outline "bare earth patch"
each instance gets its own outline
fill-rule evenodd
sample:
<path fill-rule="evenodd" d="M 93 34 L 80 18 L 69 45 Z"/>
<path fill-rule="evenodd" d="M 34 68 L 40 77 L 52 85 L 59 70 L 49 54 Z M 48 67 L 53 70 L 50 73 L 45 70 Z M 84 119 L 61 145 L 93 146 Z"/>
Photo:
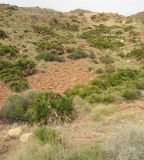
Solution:
<path fill-rule="evenodd" d="M 55 62 L 49 63 L 44 73 L 41 72 L 34 75 L 28 78 L 29 83 L 32 88 L 33 89 L 44 90 L 48 90 L 56 92 L 61 93 L 65 92 L 66 90 L 78 84 L 85 84 L 95 77 L 94 74 L 90 73 L 86 68 L 86 64 L 89 63 L 85 60 L 81 60 L 73 61 L 67 60 L 66 62 L 60 63 Z"/>

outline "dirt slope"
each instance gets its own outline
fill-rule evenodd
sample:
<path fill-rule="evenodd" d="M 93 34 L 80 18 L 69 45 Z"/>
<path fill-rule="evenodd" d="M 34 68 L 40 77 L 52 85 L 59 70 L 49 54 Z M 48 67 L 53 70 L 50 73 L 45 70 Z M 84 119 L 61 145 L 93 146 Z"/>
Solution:
<path fill-rule="evenodd" d="M 62 93 L 71 87 L 77 84 L 83 84 L 87 83 L 92 79 L 94 78 L 94 74 L 90 73 L 86 68 L 87 61 L 85 60 L 78 60 L 76 61 L 67 61 L 63 63 L 56 63 L 58 62 L 49 63 L 44 73 L 38 73 L 28 78 L 28 80 L 32 88 L 33 89 L 44 90 L 48 90 L 57 92 Z"/>

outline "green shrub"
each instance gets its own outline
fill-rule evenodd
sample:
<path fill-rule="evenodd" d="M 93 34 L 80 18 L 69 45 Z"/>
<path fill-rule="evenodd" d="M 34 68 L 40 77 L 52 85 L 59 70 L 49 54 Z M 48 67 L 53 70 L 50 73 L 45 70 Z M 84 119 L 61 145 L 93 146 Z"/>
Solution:
<path fill-rule="evenodd" d="M 32 75 L 30 74 L 34 73 L 36 65 L 34 61 L 30 59 L 26 58 L 21 58 L 17 60 L 16 59 L 15 66 L 17 67 L 22 71 L 23 75 Z"/>
<path fill-rule="evenodd" d="M 136 90 L 125 90 L 122 95 L 123 98 L 127 100 L 134 100 L 140 98 L 141 94 L 141 92 Z"/>
<path fill-rule="evenodd" d="M 82 48 L 78 48 L 74 50 L 75 51 L 71 53 L 66 57 L 73 60 L 75 60 L 83 58 L 87 58 L 88 56 L 88 55 Z"/>
<path fill-rule="evenodd" d="M 43 143 L 53 143 L 57 140 L 58 136 L 58 133 L 54 130 L 51 129 L 44 126 L 41 127 L 36 129 L 35 131 L 35 135 L 38 140 Z"/>
<path fill-rule="evenodd" d="M 64 61 L 63 57 L 59 56 L 59 55 L 47 52 L 43 52 L 39 53 L 36 57 L 36 59 L 41 60 L 48 61 L 53 62 L 51 61 L 63 62 Z"/>
<path fill-rule="evenodd" d="M 141 80 L 137 80 L 135 83 L 136 88 L 140 90 L 144 90 L 144 79 L 139 79 Z"/>
<path fill-rule="evenodd" d="M 1 71 L 2 70 L 8 68 L 9 68 L 13 67 L 13 63 L 10 62 L 12 61 L 8 61 L 6 60 L 0 59 L 0 73 Z"/>
<path fill-rule="evenodd" d="M 104 90 L 108 88 L 108 83 L 105 81 L 99 78 L 95 79 L 90 82 L 90 84 L 98 87 L 99 88 Z"/>
<path fill-rule="evenodd" d="M 106 94 L 105 96 L 104 94 L 103 101 L 105 103 L 111 103 L 115 101 L 115 99 L 114 95 L 110 94 Z"/>
<path fill-rule="evenodd" d="M 133 57 L 139 60 L 140 60 L 144 59 L 144 49 L 142 48 L 140 49 L 135 49 L 131 51 L 128 55 L 128 57 Z"/>
<path fill-rule="evenodd" d="M 9 58 L 17 56 L 19 52 L 15 46 L 7 45 L 3 45 L 5 44 L 0 43 L 0 57 L 4 57 Z"/>
<path fill-rule="evenodd" d="M 0 80 L 7 84 L 11 89 L 17 92 L 22 91 L 29 88 L 29 86 L 27 80 L 25 79 L 23 74 L 19 68 L 14 65 L 15 64 L 11 62 L 6 60 L 0 60 Z"/>
<path fill-rule="evenodd" d="M 7 38 L 7 34 L 2 30 L 0 28 L 0 39 L 2 39 Z"/>
<path fill-rule="evenodd" d="M 49 51 L 51 53 L 60 55 L 64 54 L 64 49 L 62 45 L 56 42 L 50 42 L 40 41 L 38 44 L 38 50 L 41 51 Z"/>
<path fill-rule="evenodd" d="M 8 98 L 6 103 L 2 109 L 0 111 L 0 117 L 6 121 L 10 122 L 25 121 L 29 121 L 29 118 L 27 112 L 28 107 L 31 101 L 32 95 L 31 93 L 27 93 L 29 94 L 17 95 L 13 95 Z"/>
<path fill-rule="evenodd" d="M 99 37 L 97 38 L 91 39 L 89 42 L 92 46 L 102 48 L 108 49 L 106 48 L 112 48 L 113 46 L 112 42 L 110 42 L 112 41 L 105 38 Z"/>
<path fill-rule="evenodd" d="M 29 85 L 27 81 L 25 80 L 27 79 L 24 79 L 20 80 L 22 79 L 16 81 L 12 81 L 8 83 L 8 87 L 10 87 L 13 91 L 18 92 L 24 91 L 29 88 Z"/>
<path fill-rule="evenodd" d="M 50 109 L 48 100 L 49 94 L 45 92 L 40 93 L 34 94 L 33 94 L 32 98 L 32 102 L 31 102 L 28 110 L 28 114 L 30 118 L 31 121 L 34 122 L 40 123 L 43 124 L 47 124 L 47 120 L 49 117 L 51 113 L 51 107 Z"/>
<path fill-rule="evenodd" d="M 57 111 L 57 113 L 59 116 L 62 122 L 63 121 L 67 120 L 68 121 L 73 118 L 73 113 L 72 102 L 72 98 L 65 96 L 60 96 L 58 97 L 54 100 L 51 102 L 51 107 Z"/>
<path fill-rule="evenodd" d="M 62 122 L 67 121 L 71 121 L 74 115 L 73 114 L 72 99 L 68 97 L 59 95 L 60 94 L 56 94 L 49 92 L 30 92 L 20 95 L 16 95 L 9 98 L 4 106 L 0 112 L 1 118 L 9 122 L 20 122 L 25 121 L 29 123 L 35 123 L 46 124 L 49 122 L 57 121 L 61 120 Z"/>

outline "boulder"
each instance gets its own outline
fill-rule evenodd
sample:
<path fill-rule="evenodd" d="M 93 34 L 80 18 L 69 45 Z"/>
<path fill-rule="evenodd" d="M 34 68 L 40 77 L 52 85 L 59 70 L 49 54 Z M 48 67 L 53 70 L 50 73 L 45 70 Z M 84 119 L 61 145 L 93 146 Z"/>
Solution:
<path fill-rule="evenodd" d="M 25 143 L 29 141 L 29 139 L 34 135 L 31 133 L 25 133 L 21 135 L 20 138 L 20 142 L 21 142 Z"/>
<path fill-rule="evenodd" d="M 12 138 L 16 138 L 20 137 L 20 136 L 22 133 L 22 128 L 20 127 L 12 129 L 11 128 L 8 132 L 8 135 Z"/>

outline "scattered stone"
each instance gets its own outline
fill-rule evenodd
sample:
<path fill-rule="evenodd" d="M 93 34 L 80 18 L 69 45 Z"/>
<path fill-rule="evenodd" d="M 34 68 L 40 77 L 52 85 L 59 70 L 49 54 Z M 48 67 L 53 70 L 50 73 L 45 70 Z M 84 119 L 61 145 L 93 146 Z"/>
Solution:
<path fill-rule="evenodd" d="M 29 139 L 34 135 L 31 133 L 25 133 L 21 135 L 20 138 L 20 142 L 21 142 L 25 143 L 29 141 Z"/>
<path fill-rule="evenodd" d="M 8 133 L 8 135 L 12 138 L 16 138 L 20 137 L 20 136 L 22 133 L 22 128 L 21 127 L 17 127 L 19 128 L 10 129 Z"/>

